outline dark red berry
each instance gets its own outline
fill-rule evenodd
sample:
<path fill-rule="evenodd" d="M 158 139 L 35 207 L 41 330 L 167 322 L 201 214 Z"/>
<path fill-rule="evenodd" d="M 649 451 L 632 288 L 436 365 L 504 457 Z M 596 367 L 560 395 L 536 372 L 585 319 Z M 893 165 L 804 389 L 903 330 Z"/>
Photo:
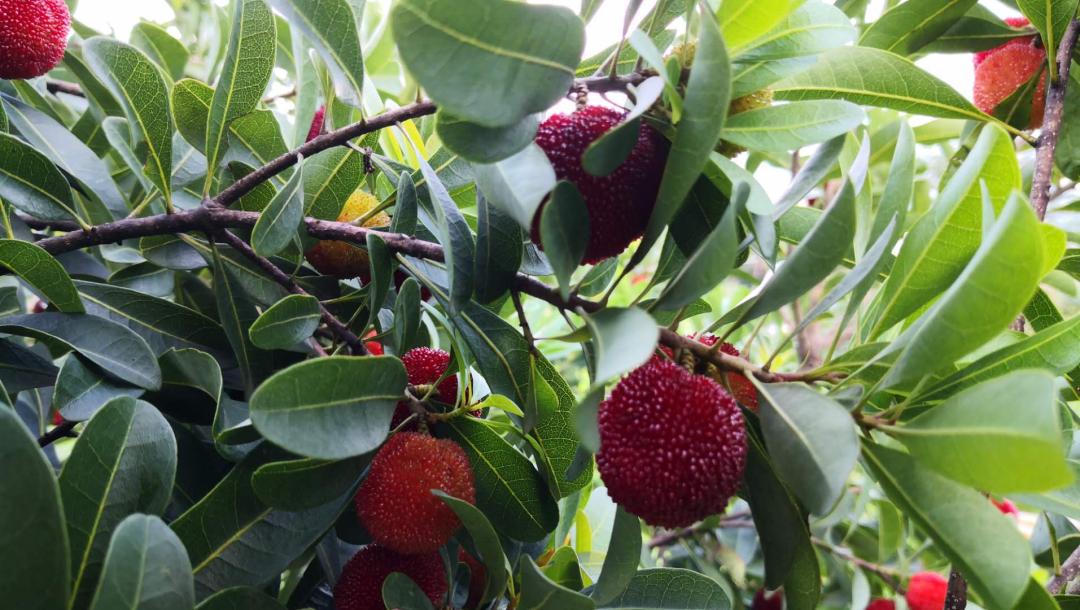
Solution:
<path fill-rule="evenodd" d="M 305 141 L 308 142 L 322 134 L 325 122 L 325 114 L 326 110 L 325 106 L 320 106 L 315 113 L 308 133 Z"/>
<path fill-rule="evenodd" d="M 407 372 L 410 385 L 425 385 L 434 383 L 445 373 L 451 361 L 450 354 L 440 349 L 425 347 L 411 349 L 401 358 Z M 434 397 L 441 402 L 453 405 L 457 401 L 458 385 L 457 375 L 450 375 L 440 383 Z M 396 407 L 391 425 L 391 430 L 395 428 L 407 419 L 411 412 L 407 404 L 401 401 Z"/>
<path fill-rule="evenodd" d="M 403 555 L 378 545 L 369 545 L 361 548 L 345 566 L 334 590 L 334 602 L 336 610 L 385 610 L 382 594 L 382 586 L 387 576 L 395 572 L 405 574 L 418 585 L 435 607 L 440 607 L 448 589 L 443 561 L 438 553 L 430 553 L 415 555 Z"/>
<path fill-rule="evenodd" d="M 769 594 L 763 589 L 759 589 L 755 594 L 752 604 L 751 610 L 783 610 L 783 596 L 782 592 L 778 591 Z"/>

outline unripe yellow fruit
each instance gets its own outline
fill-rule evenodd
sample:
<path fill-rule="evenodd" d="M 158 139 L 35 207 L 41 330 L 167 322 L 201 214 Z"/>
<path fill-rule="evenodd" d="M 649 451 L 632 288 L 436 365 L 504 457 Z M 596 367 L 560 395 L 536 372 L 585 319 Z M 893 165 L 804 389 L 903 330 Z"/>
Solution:
<path fill-rule="evenodd" d="M 365 250 L 349 242 L 332 240 L 322 240 L 304 254 L 309 263 L 322 274 L 329 275 L 344 279 L 360 277 L 364 284 L 370 279 L 369 257 Z M 361 190 L 356 190 L 348 199 L 337 218 L 337 222 L 351 222 L 367 214 L 379 205 L 379 199 L 373 195 Z M 362 223 L 364 227 L 369 228 L 390 226 L 390 216 L 381 211 Z"/>

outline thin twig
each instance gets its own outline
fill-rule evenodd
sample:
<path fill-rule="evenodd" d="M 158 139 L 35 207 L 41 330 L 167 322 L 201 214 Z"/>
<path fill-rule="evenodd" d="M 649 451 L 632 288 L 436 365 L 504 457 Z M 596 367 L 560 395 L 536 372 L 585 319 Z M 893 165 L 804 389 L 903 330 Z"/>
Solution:
<path fill-rule="evenodd" d="M 65 420 L 38 438 L 38 445 L 43 448 L 62 438 L 70 438 L 78 436 L 73 429 L 79 422 Z"/>
<path fill-rule="evenodd" d="M 54 80 L 50 80 L 46 82 L 46 87 L 47 91 L 53 94 L 62 93 L 77 97 L 85 97 L 85 95 L 81 88 L 78 84 L 64 81 Z"/>
<path fill-rule="evenodd" d="M 953 568 L 950 574 L 944 610 L 964 610 L 967 606 L 967 585 L 966 581 L 959 571 Z"/>
<path fill-rule="evenodd" d="M 1050 189 L 1053 175 L 1055 154 L 1062 127 L 1066 92 L 1069 82 L 1073 51 L 1080 36 L 1080 21 L 1074 19 L 1069 25 L 1064 34 L 1056 58 L 1059 78 L 1048 86 L 1042 134 L 1038 142 L 1034 176 L 1031 191 L 1031 203 L 1040 219 L 1044 219 L 1050 198 Z"/>

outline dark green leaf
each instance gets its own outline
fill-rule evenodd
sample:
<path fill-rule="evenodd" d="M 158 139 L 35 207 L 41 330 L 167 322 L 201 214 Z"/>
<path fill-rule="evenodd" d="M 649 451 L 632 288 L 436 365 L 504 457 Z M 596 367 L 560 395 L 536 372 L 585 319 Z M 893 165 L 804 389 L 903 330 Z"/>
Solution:
<path fill-rule="evenodd" d="M 62 312 L 73 313 L 81 313 L 85 311 L 78 293 L 67 272 L 59 262 L 48 253 L 32 243 L 11 239 L 1 239 L 0 244 L 0 264 L 16 274 L 34 288 L 51 304 Z"/>
<path fill-rule="evenodd" d="M 515 123 L 498 127 L 486 127 L 454 117 L 440 110 L 437 114 L 436 130 L 444 145 L 451 151 L 472 162 L 481 163 L 493 163 L 514 155 L 532 142 L 536 134 L 539 124 L 538 115 L 530 115 Z"/>
<path fill-rule="evenodd" d="M 361 107 L 364 64 L 358 27 L 361 15 L 354 13 L 354 7 L 346 0 L 270 0 L 270 4 L 278 11 L 309 40 L 324 61 L 333 79 L 335 93 L 338 99 L 357 108 Z"/>
<path fill-rule="evenodd" d="M 628 308 L 607 308 L 587 317 L 586 321 L 593 340 L 595 356 L 595 381 L 599 383 L 618 377 L 645 363 L 654 353 L 659 337 L 659 330 L 653 318 L 641 309 L 634 307 Z"/>
<path fill-rule="evenodd" d="M 89 610 L 190 610 L 195 598 L 190 562 L 184 547 L 179 538 L 159 517 L 134 513 L 122 521 L 116 529 L 109 544 L 99 585 Z"/>
<path fill-rule="evenodd" d="M 426 593 L 408 576 L 400 572 L 393 572 L 387 576 L 382 585 L 382 596 L 386 607 L 401 610 L 433 610 L 432 604 Z"/>
<path fill-rule="evenodd" d="M 480 600 L 481 604 L 496 598 L 505 589 L 506 573 L 506 561 L 500 540 L 492 525 L 480 510 L 468 502 L 449 496 L 439 490 L 433 490 L 433 494 L 441 498 L 455 513 L 460 518 L 465 529 L 467 530 L 486 572 L 486 584 Z"/>
<path fill-rule="evenodd" d="M 650 77 L 641 83 L 634 91 L 634 107 L 622 118 L 620 123 L 603 134 L 589 145 L 582 156 L 581 161 L 583 169 L 594 176 L 606 176 L 612 173 L 627 160 L 638 142 L 641 127 L 639 118 L 654 105 L 664 91 L 664 81 L 658 77 Z"/>
<path fill-rule="evenodd" d="M 611 536 L 601 572 L 591 596 L 598 604 L 603 604 L 613 599 L 624 591 L 633 579 L 640 560 L 642 544 L 641 526 L 638 518 L 621 507 L 617 507 Z"/>
<path fill-rule="evenodd" d="M 484 195 L 477 195 L 477 237 L 474 279 L 476 298 L 483 303 L 491 303 L 506 293 L 514 281 L 523 256 L 523 236 L 520 228 L 513 218 L 496 206 L 490 204 Z"/>
<path fill-rule="evenodd" d="M 262 313 L 251 327 L 249 331 L 252 343 L 263 349 L 287 349 L 311 338 L 321 321 L 321 313 L 318 298 L 308 295 L 290 295 Z"/>
<path fill-rule="evenodd" d="M 195 609 L 200 610 L 284 610 L 285 607 L 278 603 L 275 599 L 256 589 L 248 587 L 235 587 L 220 591 L 202 601 Z"/>
<path fill-rule="evenodd" d="M 303 218 L 305 207 L 304 196 L 305 192 L 302 188 L 303 160 L 301 156 L 291 178 L 283 188 L 277 192 L 257 221 L 252 232 L 251 244 L 256 253 L 262 256 L 274 256 L 296 239 L 297 231 Z M 263 0 L 245 0 L 261 3 Z"/>
<path fill-rule="evenodd" d="M 5 133 L 0 133 L 0 195 L 6 202 L 36 218 L 47 220 L 69 220 L 80 217 L 76 212 L 69 185 L 62 174 L 47 157 L 15 137 Z"/>
<path fill-rule="evenodd" d="M 269 352 L 256 348 L 249 338 L 248 330 L 257 318 L 258 314 L 255 304 L 246 287 L 241 284 L 241 273 L 248 268 L 238 266 L 235 270 L 226 266 L 229 259 L 222 252 L 222 247 L 214 247 L 213 252 L 214 274 L 214 293 L 225 336 L 232 347 L 244 381 L 246 393 L 250 395 L 260 381 L 270 374 L 272 366 Z"/>
<path fill-rule="evenodd" d="M 345 460 L 333 461 L 310 459 L 273 462 L 259 467 L 252 477 L 252 486 L 256 495 L 269 506 L 283 510 L 296 511 L 315 508 L 339 497 L 355 487 L 374 454 L 370 453 Z"/>
<path fill-rule="evenodd" d="M 83 421 L 88 419 L 109 401 L 119 396 L 139 397 L 143 390 L 113 382 L 83 362 L 77 354 L 72 354 L 65 361 L 57 377 L 52 400 L 52 407 L 61 413 L 65 419 L 72 421 Z"/>
<path fill-rule="evenodd" d="M 590 232 L 588 210 L 584 201 L 574 184 L 566 181 L 560 181 L 548 201 L 541 210 L 540 233 L 545 252 L 559 282 L 560 293 L 564 300 L 569 298 L 571 287 L 571 277 L 581 262 L 588 245 Z"/>
<path fill-rule="evenodd" d="M 639 571 L 630 581 L 625 591 L 612 601 L 598 605 L 600 609 L 624 610 L 728 610 L 732 608 L 732 601 L 721 585 L 706 576 L 689 570 L 676 568 L 653 568 Z"/>
<path fill-rule="evenodd" d="M 133 45 L 141 50 L 156 62 L 172 80 L 182 79 L 189 56 L 189 52 L 182 42 L 173 37 L 167 30 L 155 24 L 143 21 L 137 24 L 132 28 L 130 40 Z"/>
<path fill-rule="evenodd" d="M 537 567 L 532 558 L 526 556 L 520 563 L 521 595 L 518 607 L 524 610 L 554 610 L 558 609 L 575 610 L 593 610 L 597 604 L 591 599 L 577 592 L 557 584 L 548 579 Z"/>

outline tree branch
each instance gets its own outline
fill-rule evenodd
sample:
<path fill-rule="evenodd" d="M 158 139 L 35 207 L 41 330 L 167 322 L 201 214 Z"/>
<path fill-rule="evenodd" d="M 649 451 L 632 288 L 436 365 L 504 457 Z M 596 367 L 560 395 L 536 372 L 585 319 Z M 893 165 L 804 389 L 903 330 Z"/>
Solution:
<path fill-rule="evenodd" d="M 955 567 L 951 571 L 948 585 L 944 610 L 964 610 L 967 606 L 967 585 L 966 581 L 960 572 Z"/>
<path fill-rule="evenodd" d="M 69 438 L 77 436 L 73 429 L 79 422 L 65 420 L 53 428 L 37 439 L 39 447 L 45 447 L 62 438 Z"/>
<path fill-rule="evenodd" d="M 1073 51 L 1080 36 L 1080 22 L 1074 19 L 1069 25 L 1064 34 L 1056 58 L 1059 76 L 1056 82 L 1051 82 L 1048 88 L 1044 117 L 1043 130 L 1038 142 L 1034 175 L 1031 192 L 1031 203 L 1041 221 L 1044 217 L 1050 200 L 1050 190 L 1054 167 L 1054 158 L 1062 126 L 1065 97 L 1069 82 Z"/>

